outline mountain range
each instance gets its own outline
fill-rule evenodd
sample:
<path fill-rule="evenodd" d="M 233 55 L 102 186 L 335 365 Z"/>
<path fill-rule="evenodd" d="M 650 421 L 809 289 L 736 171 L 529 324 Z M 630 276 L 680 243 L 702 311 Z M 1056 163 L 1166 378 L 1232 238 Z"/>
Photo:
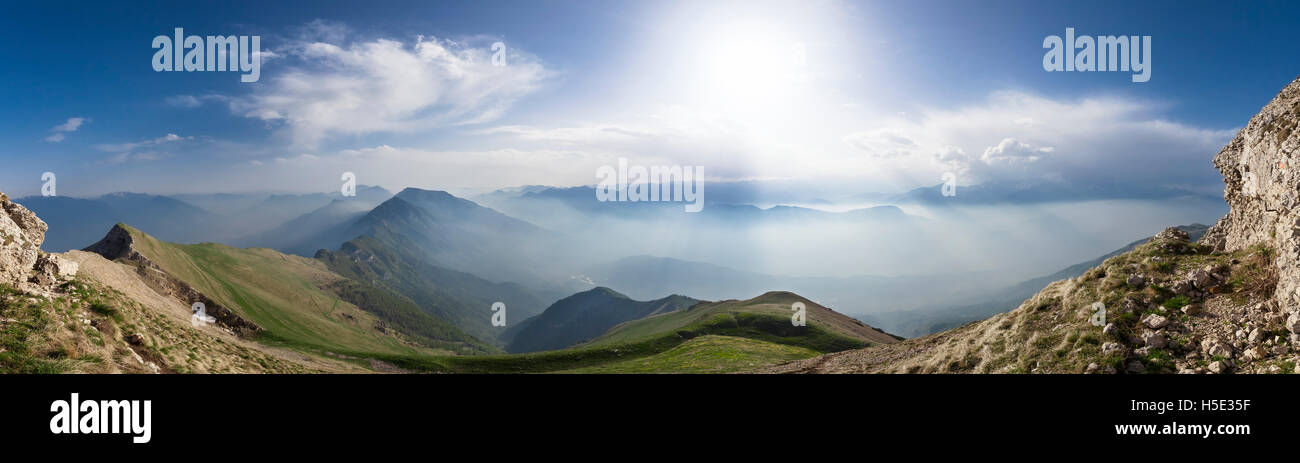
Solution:
<path fill-rule="evenodd" d="M 624 373 L 635 372 L 1165 373 L 1296 372 L 1300 339 L 1300 271 L 1294 210 L 1296 177 L 1289 154 L 1300 142 L 1300 82 L 1289 85 L 1214 158 L 1225 178 L 1228 213 L 1213 226 L 1176 226 L 1092 260 L 1011 285 L 991 285 L 976 273 L 908 276 L 792 277 L 726 267 L 712 263 L 583 248 L 591 235 L 549 228 L 444 192 L 409 188 L 395 195 L 370 187 L 355 200 L 316 195 L 223 198 L 239 204 L 205 208 L 171 197 L 121 193 L 91 199 L 25 198 L 51 220 L 0 193 L 0 371 L 33 373 L 302 372 Z M 700 220 L 759 227 L 765 220 L 826 226 L 925 222 L 890 207 L 831 212 L 794 207 L 717 204 Z M 918 336 L 907 340 L 829 307 L 850 307 L 864 297 L 917 308 L 884 323 Z M 582 189 L 528 188 L 497 193 L 495 201 L 516 209 L 540 199 L 591 207 Z M 654 221 L 663 205 L 620 205 L 598 213 Z M 271 242 L 277 247 L 237 247 L 213 242 L 185 243 L 205 234 Z M 103 227 L 83 250 L 52 253 L 48 249 L 82 240 L 90 227 Z M 218 220 L 233 212 L 258 223 L 259 232 Z M 678 216 L 670 227 L 696 221 Z M 956 297 L 971 303 L 943 305 Z"/>

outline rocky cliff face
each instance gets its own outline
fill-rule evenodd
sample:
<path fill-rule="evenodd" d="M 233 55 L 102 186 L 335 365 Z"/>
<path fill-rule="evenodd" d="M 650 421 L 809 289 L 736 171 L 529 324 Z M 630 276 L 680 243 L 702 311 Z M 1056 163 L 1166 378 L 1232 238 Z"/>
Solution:
<path fill-rule="evenodd" d="M 1214 165 L 1225 175 L 1225 199 L 1231 207 L 1230 212 L 1211 228 L 1202 242 L 1221 252 L 1230 252 L 1261 244 L 1276 250 L 1275 265 L 1279 275 L 1274 300 L 1290 317 L 1287 324 L 1292 333 L 1300 332 L 1300 212 L 1300 167 L 1297 163 L 1296 152 L 1300 145 L 1300 78 L 1287 86 L 1248 123 L 1214 158 Z"/>
<path fill-rule="evenodd" d="M 10 201 L 7 195 L 0 193 L 0 283 L 30 292 L 41 292 L 61 280 L 76 274 L 76 264 L 40 250 L 48 226 L 32 212 L 19 204 Z"/>

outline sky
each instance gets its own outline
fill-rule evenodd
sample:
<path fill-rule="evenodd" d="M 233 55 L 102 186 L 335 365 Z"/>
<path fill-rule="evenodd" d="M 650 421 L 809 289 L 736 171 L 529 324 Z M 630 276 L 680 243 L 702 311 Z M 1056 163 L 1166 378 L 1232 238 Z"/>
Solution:
<path fill-rule="evenodd" d="M 901 191 L 940 183 L 944 173 L 955 173 L 959 183 L 1012 182 L 1168 186 L 1212 193 L 1223 186 L 1209 159 L 1300 70 L 1300 52 L 1289 35 L 1300 25 L 1300 4 L 1281 2 L 751 1 L 199 2 L 138 2 L 122 5 L 6 1 L 0 23 L 0 101 L 0 191 L 19 196 L 40 193 L 43 172 L 55 172 L 59 195 L 89 196 L 118 191 L 165 194 L 227 192 L 335 192 L 345 171 L 364 184 L 466 191 L 539 184 L 565 186 L 594 184 L 596 169 L 626 157 L 632 164 L 698 166 L 714 181 L 793 179 L 839 185 L 848 193 Z M 258 82 L 242 83 L 238 72 L 155 72 L 152 42 L 179 27 L 188 35 L 260 36 L 262 65 Z M 1151 36 L 1150 81 L 1135 83 L 1130 72 L 1047 72 L 1043 66 L 1045 37 L 1064 36 L 1068 26 L 1079 35 Z M 504 62 L 492 62 L 497 42 L 505 45 Z"/>

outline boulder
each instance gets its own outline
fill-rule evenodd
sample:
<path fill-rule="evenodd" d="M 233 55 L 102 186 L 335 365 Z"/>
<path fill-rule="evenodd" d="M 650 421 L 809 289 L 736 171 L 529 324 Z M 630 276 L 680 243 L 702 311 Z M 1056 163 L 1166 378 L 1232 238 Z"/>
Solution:
<path fill-rule="evenodd" d="M 1211 287 L 1216 281 L 1216 279 L 1212 273 L 1204 268 L 1191 271 L 1187 276 L 1187 281 L 1191 283 L 1196 289 L 1205 290 Z"/>
<path fill-rule="evenodd" d="M 1167 344 L 1167 338 L 1163 333 L 1156 331 L 1149 331 L 1144 333 L 1142 337 L 1144 345 L 1150 348 L 1164 348 Z"/>
<path fill-rule="evenodd" d="M 1153 314 L 1148 316 L 1143 320 L 1143 324 L 1149 328 L 1157 330 L 1163 328 L 1169 324 L 1169 320 L 1165 317 L 1160 315 L 1155 315 Z"/>
<path fill-rule="evenodd" d="M 1285 326 L 1287 330 L 1294 334 L 1300 334 L 1300 313 L 1294 313 L 1287 318 L 1285 322 Z"/>
<path fill-rule="evenodd" d="M 1126 366 L 1126 370 L 1130 373 L 1145 373 L 1146 369 L 1142 362 L 1137 360 L 1129 361 Z"/>
<path fill-rule="evenodd" d="M 1104 342 L 1101 348 L 1101 353 L 1106 356 L 1110 356 L 1115 355 L 1123 357 L 1127 354 L 1127 349 L 1121 344 L 1113 342 Z"/>
<path fill-rule="evenodd" d="M 27 282 L 28 276 L 42 253 L 39 248 L 49 227 L 31 211 L 16 203 L 11 202 L 7 196 L 0 192 L 0 284 L 7 284 L 14 286 Z"/>
<path fill-rule="evenodd" d="M 1221 374 L 1227 371 L 1227 366 L 1224 362 L 1218 361 L 1213 361 L 1208 366 L 1208 370 L 1212 373 L 1217 374 Z"/>
<path fill-rule="evenodd" d="M 1248 337 L 1248 341 L 1252 344 L 1258 344 L 1264 341 L 1264 334 L 1259 328 L 1255 328 L 1249 333 Z"/>
<path fill-rule="evenodd" d="M 79 264 L 56 255 L 52 254 L 43 253 L 38 256 L 37 261 L 34 267 L 35 273 L 28 281 L 43 286 L 51 286 L 62 280 L 66 280 L 76 275 L 79 268 Z"/>
<path fill-rule="evenodd" d="M 1196 287 L 1194 283 L 1188 280 L 1183 280 L 1174 283 L 1172 289 L 1173 292 L 1178 295 L 1189 296 L 1195 294 Z"/>

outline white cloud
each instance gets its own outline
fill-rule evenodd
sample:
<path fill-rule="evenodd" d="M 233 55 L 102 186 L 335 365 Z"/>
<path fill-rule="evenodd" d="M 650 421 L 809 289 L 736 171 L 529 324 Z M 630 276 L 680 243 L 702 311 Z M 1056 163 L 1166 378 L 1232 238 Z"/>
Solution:
<path fill-rule="evenodd" d="M 44 138 L 44 142 L 57 143 L 66 139 L 65 133 L 75 132 L 85 123 L 91 120 L 83 117 L 71 117 L 61 124 L 55 126 L 50 130 L 55 133 Z"/>
<path fill-rule="evenodd" d="M 966 172 L 961 183 L 980 183 L 990 181 L 1062 181 L 1080 184 L 1129 184 L 1137 186 L 1182 186 L 1211 190 L 1219 187 L 1220 176 L 1210 163 L 1214 154 L 1235 134 L 1235 130 L 1208 129 L 1164 120 L 1156 116 L 1163 107 L 1160 103 L 1111 98 L 1061 100 L 1020 92 L 997 92 L 983 103 L 961 107 L 924 110 L 910 120 L 893 119 L 882 122 L 872 130 L 859 133 L 892 134 L 914 143 L 910 156 L 890 160 L 913 177 L 914 186 L 936 184 L 944 171 Z M 889 147 L 888 137 L 866 137 L 874 148 Z M 889 165 L 873 164 L 870 169 L 886 169 Z"/>
<path fill-rule="evenodd" d="M 1053 147 L 1035 147 L 1014 138 L 1005 138 L 995 146 L 991 146 L 985 149 L 981 160 L 989 164 L 1001 162 L 1034 162 L 1039 160 L 1041 156 L 1055 151 Z"/>
<path fill-rule="evenodd" d="M 209 102 L 228 102 L 231 98 L 221 95 L 210 94 L 201 96 L 187 95 L 176 95 L 165 98 L 164 101 L 167 105 L 184 108 L 197 108 Z"/>
<path fill-rule="evenodd" d="M 661 108 L 650 114 L 626 117 L 618 122 L 549 127 L 523 126 L 500 126 L 472 132 L 478 135 L 502 137 L 516 149 L 531 151 L 568 151 L 585 153 L 589 157 L 602 159 L 604 164 L 616 163 L 618 158 L 627 158 L 631 163 L 645 165 L 704 166 L 706 178 L 731 180 L 754 178 L 763 170 L 779 171 L 784 175 L 790 172 L 780 167 L 789 165 L 789 148 L 779 143 L 767 143 L 747 125 L 712 113 L 702 112 L 683 107 L 674 106 Z M 585 180 L 581 184 L 595 183 L 589 172 L 579 171 Z"/>
<path fill-rule="evenodd" d="M 317 21 L 306 28 L 302 39 L 293 40 L 280 50 L 286 67 L 249 95 L 232 99 L 230 109 L 241 116 L 267 121 L 287 131 L 294 145 L 311 147 L 332 135 L 411 132 L 438 127 L 486 122 L 496 119 L 519 99 L 536 91 L 552 73 L 536 58 L 509 44 L 507 66 L 493 66 L 490 39 L 452 40 L 421 36 L 410 42 L 385 39 L 344 43 L 347 29 Z"/>
<path fill-rule="evenodd" d="M 883 129 L 873 131 L 853 133 L 845 137 L 843 141 L 856 148 L 865 152 L 871 157 L 884 159 L 909 156 L 917 146 L 915 142 L 893 130 Z"/>
<path fill-rule="evenodd" d="M 170 156 L 163 146 L 185 141 L 190 141 L 196 139 L 192 136 L 181 136 L 171 133 L 159 137 L 136 142 L 113 144 L 101 144 L 94 146 L 98 150 L 114 154 L 104 159 L 106 163 L 118 164 L 130 161 L 154 161 L 166 158 Z"/>
<path fill-rule="evenodd" d="M 444 150 L 378 145 L 370 147 L 256 160 L 240 161 L 238 182 L 242 184 L 273 184 L 282 189 L 316 191 L 323 185 L 333 185 L 342 172 L 355 172 L 359 183 L 384 186 L 395 190 L 411 186 L 438 189 L 462 189 L 495 188 L 527 184 L 572 185 L 587 185 L 596 183 L 595 173 L 598 166 L 615 163 L 618 159 L 576 150 L 503 148 L 476 150 Z"/>
<path fill-rule="evenodd" d="M 65 123 L 54 127 L 52 130 L 59 132 L 70 132 L 78 130 L 83 123 L 88 122 L 88 119 L 80 117 L 73 117 L 68 119 Z"/>

